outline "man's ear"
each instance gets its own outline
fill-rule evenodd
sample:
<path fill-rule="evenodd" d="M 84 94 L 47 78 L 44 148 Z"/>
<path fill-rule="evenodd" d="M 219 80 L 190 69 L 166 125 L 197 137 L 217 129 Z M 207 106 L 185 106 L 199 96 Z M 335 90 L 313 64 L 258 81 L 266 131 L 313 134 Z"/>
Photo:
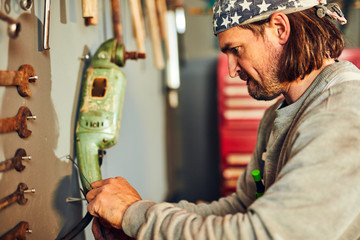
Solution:
<path fill-rule="evenodd" d="M 287 41 L 289 37 L 290 33 L 290 23 L 288 18 L 285 14 L 280 12 L 277 12 L 271 15 L 270 22 L 269 21 L 270 27 L 271 27 L 276 31 L 275 33 L 277 36 L 279 43 L 279 44 L 284 45 Z"/>

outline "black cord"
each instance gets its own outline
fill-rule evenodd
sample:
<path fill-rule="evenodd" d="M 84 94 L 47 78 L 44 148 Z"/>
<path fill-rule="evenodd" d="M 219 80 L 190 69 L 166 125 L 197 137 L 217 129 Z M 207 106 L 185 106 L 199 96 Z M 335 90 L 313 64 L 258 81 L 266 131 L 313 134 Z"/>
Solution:
<path fill-rule="evenodd" d="M 88 212 L 87 212 L 83 219 L 74 227 L 71 231 L 61 238 L 57 239 L 60 240 L 70 240 L 74 238 L 81 232 L 86 228 L 93 218 L 93 216 Z"/>

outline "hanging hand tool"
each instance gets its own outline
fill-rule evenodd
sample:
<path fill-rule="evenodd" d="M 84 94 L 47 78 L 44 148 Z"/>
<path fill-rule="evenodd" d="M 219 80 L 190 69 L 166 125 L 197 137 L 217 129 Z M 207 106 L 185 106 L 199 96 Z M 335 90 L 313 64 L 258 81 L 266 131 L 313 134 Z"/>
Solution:
<path fill-rule="evenodd" d="M 119 44 L 123 44 L 122 28 L 121 17 L 120 5 L 119 0 L 111 0 L 111 1 L 112 21 L 114 38 L 117 39 L 117 43 Z"/>
<path fill-rule="evenodd" d="M 49 43 L 49 39 L 50 21 L 50 10 L 51 0 L 45 0 L 44 5 L 44 14 L 43 31 L 43 49 L 46 50 L 50 49 Z"/>
<path fill-rule="evenodd" d="M 142 32 L 142 34 L 144 38 L 143 40 L 144 40 L 145 42 L 146 38 L 147 33 L 146 35 L 145 23 L 143 10 L 142 5 L 142 0 L 137 0 L 137 4 L 140 17 L 139 20 L 140 18 L 140 28 Z"/>
<path fill-rule="evenodd" d="M 30 191 L 25 183 L 19 183 L 16 191 L 10 195 L 0 200 L 0 210 L 2 210 L 7 207 L 11 205 L 16 202 L 21 205 L 23 205 L 27 203 L 28 199 L 26 197 L 25 199 L 24 193 L 35 193 L 35 189 L 30 189 Z"/>
<path fill-rule="evenodd" d="M 140 52 L 144 52 L 145 54 L 145 31 L 142 24 L 143 20 L 142 10 L 138 0 L 129 0 L 129 4 L 131 12 L 133 24 L 134 24 L 134 30 L 137 46 L 137 50 Z"/>
<path fill-rule="evenodd" d="M 0 240 L 26 240 L 26 233 L 30 233 L 32 232 L 29 226 L 28 222 L 22 221 L 19 223 L 12 229 L 6 233 L 4 235 L 0 236 Z"/>
<path fill-rule="evenodd" d="M 32 96 L 31 95 L 31 91 L 29 87 L 29 83 L 31 83 L 35 82 L 38 78 L 35 74 L 33 67 L 30 65 L 21 65 L 18 70 L 19 71 L 0 71 L 0 86 L 16 86 L 19 93 L 22 97 Z"/>
<path fill-rule="evenodd" d="M 4 172 L 10 170 L 14 168 L 16 171 L 21 172 L 25 167 L 26 166 L 22 165 L 22 160 L 26 160 L 24 159 L 30 160 L 31 158 L 31 156 L 27 156 L 26 152 L 24 149 L 20 148 L 16 151 L 14 158 L 8 159 L 2 162 L 0 162 L 0 172 Z"/>
<path fill-rule="evenodd" d="M 183 34 L 186 28 L 186 24 L 183 5 L 182 1 L 176 0 L 169 3 L 169 9 L 166 14 L 167 26 L 167 36 L 169 44 L 169 54 L 168 58 L 166 62 L 166 79 L 165 81 L 168 93 L 167 99 L 170 107 L 173 108 L 177 108 L 179 103 L 178 91 L 181 85 L 180 78 L 179 50 L 178 37 L 178 33 Z"/>
<path fill-rule="evenodd" d="M 156 5 L 156 8 L 158 19 L 159 26 L 161 39 L 164 41 L 166 52 L 167 59 L 168 59 L 170 54 L 169 49 L 169 44 L 167 22 L 167 9 L 166 0 L 157 0 L 155 1 Z"/>
<path fill-rule="evenodd" d="M 162 49 L 160 34 L 160 30 L 157 15 L 155 0 L 145 0 L 150 28 L 150 33 L 152 42 L 154 58 L 155 60 L 155 66 L 160 70 L 164 68 L 165 64 Z"/>
<path fill-rule="evenodd" d="M 82 15 L 85 20 L 85 24 L 88 25 L 96 25 L 98 22 L 98 4 L 97 0 L 82 0 Z"/>
<path fill-rule="evenodd" d="M 0 6 L 0 19 L 7 22 L 8 24 L 8 28 L 7 33 L 8 31 L 8 36 L 12 38 L 16 38 L 18 36 L 21 27 L 19 22 L 5 14 L 1 11 L 1 5 Z M 1 0 L 0 2 L 1 3 Z"/>
<path fill-rule="evenodd" d="M 30 136 L 32 132 L 32 131 L 27 128 L 27 120 L 31 119 L 35 120 L 37 116 L 33 116 L 30 110 L 25 106 L 23 106 L 19 108 L 18 114 L 14 117 L 2 119 L 0 119 L 0 133 L 8 133 L 14 131 L 16 131 L 21 138 L 26 138 Z"/>

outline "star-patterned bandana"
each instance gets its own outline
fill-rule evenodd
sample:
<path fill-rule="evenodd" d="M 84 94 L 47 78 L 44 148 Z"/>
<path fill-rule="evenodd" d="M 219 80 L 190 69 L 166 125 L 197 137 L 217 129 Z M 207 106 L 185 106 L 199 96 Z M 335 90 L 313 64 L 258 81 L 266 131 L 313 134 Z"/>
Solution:
<path fill-rule="evenodd" d="M 213 9 L 213 25 L 214 33 L 217 34 L 230 28 L 239 25 L 247 24 L 265 19 L 271 16 L 275 12 L 283 12 L 286 14 L 301 11 L 315 6 L 319 4 L 319 0 L 216 0 Z M 320 3 L 325 3 L 326 1 L 321 0 Z"/>

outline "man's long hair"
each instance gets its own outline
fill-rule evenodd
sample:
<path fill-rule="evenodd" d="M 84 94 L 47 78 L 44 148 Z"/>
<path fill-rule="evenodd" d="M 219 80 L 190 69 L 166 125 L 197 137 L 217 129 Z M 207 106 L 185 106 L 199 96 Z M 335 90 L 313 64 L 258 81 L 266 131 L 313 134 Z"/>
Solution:
<path fill-rule="evenodd" d="M 281 80 L 293 81 L 299 78 L 303 79 L 303 78 L 314 70 L 321 68 L 324 60 L 330 58 L 337 59 L 340 55 L 344 47 L 344 41 L 341 33 L 337 26 L 330 21 L 327 17 L 320 18 L 315 14 L 316 8 L 312 8 L 303 11 L 292 13 L 287 15 L 290 23 L 290 35 L 288 40 L 284 47 L 284 53 L 280 62 L 281 70 L 280 68 L 279 76 Z M 270 19 L 259 22 L 245 25 L 239 27 L 248 29 L 259 35 L 264 36 L 264 32 L 266 24 Z"/>

